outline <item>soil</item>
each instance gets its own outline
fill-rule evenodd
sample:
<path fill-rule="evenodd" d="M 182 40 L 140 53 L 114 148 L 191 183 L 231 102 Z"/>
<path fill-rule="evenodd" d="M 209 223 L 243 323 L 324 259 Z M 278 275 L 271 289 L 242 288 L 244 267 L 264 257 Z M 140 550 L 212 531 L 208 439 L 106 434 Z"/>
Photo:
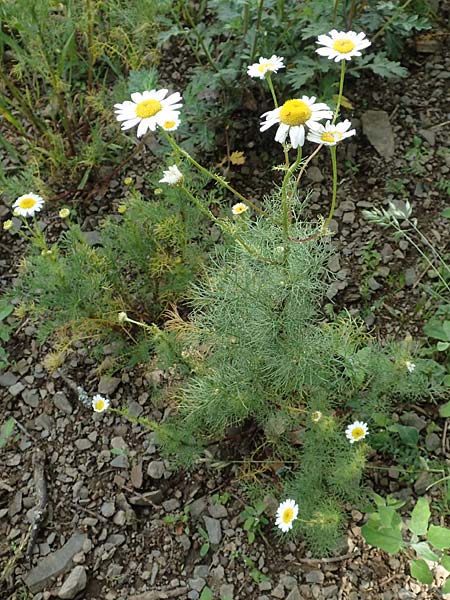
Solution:
<path fill-rule="evenodd" d="M 306 551 L 303 544 L 275 536 L 271 522 L 250 545 L 240 515 L 246 503 L 238 483 L 240 473 L 235 465 L 218 468 L 213 458 L 190 473 L 175 471 L 159 457 L 150 432 L 112 413 L 95 415 L 80 402 L 74 389 L 81 384 L 90 393 L 107 393 L 115 407 L 128 405 L 131 415 L 163 420 L 167 408 L 152 397 L 152 383 L 167 375 L 146 365 L 110 379 L 99 375 L 85 348 L 79 347 L 60 370 L 49 376 L 41 363 L 49 348 L 37 346 L 34 327 L 24 321 L 8 346 L 12 364 L 0 374 L 0 396 L 3 415 L 13 415 L 19 425 L 13 439 L 2 450 L 0 468 L 0 558 L 2 569 L 26 535 L 36 502 L 33 458 L 39 448 L 45 455 L 44 469 L 48 495 L 47 514 L 41 526 L 30 563 L 19 557 L 0 590 L 1 598 L 8 600 L 68 597 L 90 600 L 198 599 L 207 584 L 217 598 L 265 600 L 276 598 L 294 600 L 314 598 L 335 600 L 441 598 L 435 587 L 427 588 L 409 577 L 406 558 L 392 557 L 367 546 L 359 533 L 365 517 L 348 506 L 350 527 L 338 556 L 315 561 Z M 450 76 L 450 52 L 444 43 L 433 53 L 417 53 L 412 48 L 405 59 L 410 75 L 406 80 L 384 80 L 367 76 L 351 83 L 347 93 L 356 108 L 347 114 L 358 132 L 340 156 L 340 182 L 337 208 L 332 225 L 337 254 L 329 268 L 334 274 L 328 296 L 336 311 L 344 307 L 363 318 L 376 336 L 420 336 L 426 316 L 427 297 L 423 289 L 431 274 L 410 244 L 393 240 L 392 233 L 367 222 L 361 214 L 364 208 L 386 207 L 387 202 L 409 200 L 422 231 L 444 253 L 448 244 L 448 222 L 440 216 L 449 199 L 436 185 L 440 179 L 449 179 L 450 157 L 448 146 L 449 109 L 446 98 Z M 267 165 L 279 148 L 269 133 L 257 133 L 258 114 L 252 114 L 256 135 L 232 149 L 244 150 L 248 162 L 227 175 L 237 187 L 242 184 L 256 201 L 268 182 Z M 119 202 L 124 190 L 122 180 L 129 175 L 142 187 L 141 169 L 155 168 L 155 158 L 146 148 L 135 163 L 110 182 L 106 197 L 97 197 L 83 219 L 89 230 Z M 394 155 L 389 161 L 380 156 L 361 132 L 361 117 L 368 110 L 387 111 L 394 135 Z M 307 210 L 311 218 L 328 210 L 330 169 L 324 152 L 310 167 L 302 183 L 313 192 Z M 0 267 L 2 291 L 11 286 L 24 245 L 2 233 Z M 377 485 L 408 500 L 423 492 L 430 480 L 419 472 L 413 488 L 399 481 L 399 472 L 391 468 L 383 478 L 371 478 Z M 439 461 L 449 457 L 446 424 L 422 407 L 412 407 L 411 412 L 426 425 L 433 419 L 439 442 L 432 452 Z M 87 585 L 74 595 L 65 596 L 62 587 L 68 576 L 81 581 L 87 574 Z M 419 167 L 405 157 L 416 136 L 420 137 L 423 156 Z M 207 554 L 200 556 L 204 542 L 199 527 L 207 530 L 211 544 Z M 65 545 L 69 558 L 64 561 L 56 552 Z M 0 216 L 6 219 L 10 208 L 0 206 Z M 225 503 L 217 502 L 225 492 L 230 496 Z M 46 225 L 57 235 L 57 224 Z M 39 564 L 44 574 L 34 571 Z M 163 521 L 168 515 L 174 522 Z"/>

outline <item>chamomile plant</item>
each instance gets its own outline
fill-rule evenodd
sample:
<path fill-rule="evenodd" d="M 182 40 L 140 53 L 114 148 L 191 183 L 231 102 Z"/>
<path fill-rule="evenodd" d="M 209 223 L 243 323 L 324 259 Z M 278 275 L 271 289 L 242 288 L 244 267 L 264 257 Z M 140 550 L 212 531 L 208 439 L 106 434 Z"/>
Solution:
<path fill-rule="evenodd" d="M 234 450 L 248 451 L 251 435 L 251 455 L 243 456 L 247 469 L 259 472 L 262 498 L 269 478 L 281 501 L 275 522 L 283 535 L 302 535 L 318 555 L 333 551 L 345 525 L 345 503 L 359 501 L 363 495 L 363 473 L 370 447 L 370 434 L 377 426 L 376 415 L 388 412 L 397 398 L 410 399 L 426 393 L 428 384 L 417 359 L 407 354 L 407 348 L 393 342 L 383 347 L 370 337 L 362 324 L 348 316 L 327 322 L 320 308 L 328 283 L 327 263 L 333 251 L 327 225 L 334 212 L 337 193 L 337 148 L 356 133 L 348 120 L 338 121 L 346 68 L 341 68 L 338 99 L 334 110 L 313 96 L 303 94 L 280 102 L 271 77 L 282 77 L 282 58 L 274 55 L 269 59 L 263 58 L 247 69 L 250 76 L 256 74 L 272 95 L 274 107 L 261 116 L 261 131 L 272 131 L 280 151 L 282 184 L 262 198 L 248 198 L 229 184 L 220 174 L 201 165 L 178 141 L 177 132 L 168 131 L 162 118 L 149 134 L 171 148 L 175 163 L 164 172 L 161 182 L 183 194 L 186 201 L 214 223 L 231 242 L 219 251 L 213 264 L 190 290 L 191 313 L 187 321 L 174 313 L 168 323 L 191 366 L 191 375 L 173 401 L 176 405 L 164 424 L 152 423 L 163 452 L 185 468 L 223 451 L 231 438 Z M 298 184 L 311 158 L 324 149 L 330 152 L 333 169 L 329 212 L 315 225 L 304 220 Z M 226 215 L 213 209 L 204 194 L 193 185 L 192 170 L 215 182 L 234 203 Z M 338 39 L 343 66 L 369 44 L 363 35 L 330 33 L 330 40 Z M 405 368 L 405 359 L 418 366 L 413 372 Z M 185 102 L 175 117 L 182 123 Z M 336 60 L 336 52 L 326 52 L 327 59 Z M 181 102 L 181 97 L 174 92 L 170 96 Z M 154 97 L 164 91 L 151 90 Z"/>

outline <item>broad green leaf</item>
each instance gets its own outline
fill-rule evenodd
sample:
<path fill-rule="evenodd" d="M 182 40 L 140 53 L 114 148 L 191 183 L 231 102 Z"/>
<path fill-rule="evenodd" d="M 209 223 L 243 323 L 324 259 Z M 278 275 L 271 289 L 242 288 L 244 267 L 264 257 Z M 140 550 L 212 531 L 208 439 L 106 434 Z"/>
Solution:
<path fill-rule="evenodd" d="M 445 418 L 450 417 L 450 401 L 448 402 L 442 406 L 440 408 L 439 413 L 440 411 L 440 416 Z"/>
<path fill-rule="evenodd" d="M 370 519 L 362 528 L 362 534 L 367 543 L 371 545 L 379 548 L 389 553 L 394 554 L 398 553 L 403 546 L 403 542 L 401 532 L 392 528 L 390 529 L 380 527 Z"/>
<path fill-rule="evenodd" d="M 1 321 L 11 314 L 14 309 L 14 306 L 8 303 L 2 301 L 0 304 L 0 321 Z"/>
<path fill-rule="evenodd" d="M 442 214 L 443 217 L 448 218 L 450 219 L 450 207 L 443 209 Z"/>
<path fill-rule="evenodd" d="M 440 550 L 442 550 L 450 548 L 450 530 L 446 528 L 438 526 L 430 525 L 428 532 L 428 540 L 431 545 Z"/>
<path fill-rule="evenodd" d="M 450 572 L 450 556 L 446 555 L 443 555 L 441 558 L 440 564 L 449 572 Z"/>
<path fill-rule="evenodd" d="M 419 431 L 414 427 L 406 426 L 396 423 L 389 427 L 389 431 L 398 432 L 403 443 L 410 446 L 416 446 L 418 442 L 419 438 Z"/>
<path fill-rule="evenodd" d="M 432 551 L 429 546 L 427 542 L 419 542 L 415 544 L 411 544 L 411 546 L 416 552 L 419 557 L 428 560 L 435 561 L 439 561 L 439 556 Z"/>
<path fill-rule="evenodd" d="M 421 497 L 418 500 L 412 512 L 410 521 L 408 525 L 409 530 L 419 536 L 425 535 L 428 529 L 428 523 L 430 516 L 429 501 L 425 498 Z"/>
<path fill-rule="evenodd" d="M 436 320 L 430 322 L 424 326 L 424 333 L 429 337 L 443 341 L 449 341 L 449 338 L 445 329 L 442 323 Z"/>
<path fill-rule="evenodd" d="M 431 585 L 433 581 L 433 576 L 427 564 L 424 559 L 415 560 L 411 561 L 410 566 L 411 575 L 424 584 Z"/>
<path fill-rule="evenodd" d="M 450 343 L 448 342 L 443 342 L 439 341 L 436 346 L 437 350 L 441 352 L 446 350 L 450 347 Z"/>
<path fill-rule="evenodd" d="M 207 587 L 203 588 L 201 595 L 199 600 L 213 600 L 213 593 L 210 588 L 206 586 Z"/>
<path fill-rule="evenodd" d="M 442 594 L 449 594 L 450 592 L 450 578 L 449 578 L 445 581 L 444 585 L 441 590 Z"/>
<path fill-rule="evenodd" d="M 378 512 L 380 517 L 380 521 L 382 526 L 387 528 L 391 527 L 393 523 L 392 522 L 395 514 L 396 514 L 394 509 L 390 507 L 379 507 Z"/>
<path fill-rule="evenodd" d="M 13 417 L 9 417 L 4 423 L 0 431 L 0 448 L 2 448 L 7 442 L 13 431 L 15 423 L 15 421 Z"/>

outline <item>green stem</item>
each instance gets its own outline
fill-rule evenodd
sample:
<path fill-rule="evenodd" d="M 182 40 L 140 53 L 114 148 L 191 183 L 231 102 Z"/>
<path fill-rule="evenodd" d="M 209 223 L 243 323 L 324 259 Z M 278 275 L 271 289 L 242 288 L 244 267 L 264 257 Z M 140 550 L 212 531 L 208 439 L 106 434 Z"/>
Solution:
<path fill-rule="evenodd" d="M 199 44 L 202 49 L 209 64 L 216 73 L 219 73 L 219 70 L 213 60 L 208 50 L 205 45 L 202 37 L 198 31 L 194 21 L 186 3 L 183 3 L 183 8 L 185 16 Z"/>
<path fill-rule="evenodd" d="M 433 245 L 428 239 L 417 227 L 412 220 L 407 219 L 408 223 L 419 236 L 428 246 L 432 251 L 435 256 L 441 263 L 444 268 L 450 273 L 450 266 L 446 262 L 444 258 L 436 249 Z"/>
<path fill-rule="evenodd" d="M 86 0 L 87 26 L 87 47 L 88 63 L 87 84 L 87 88 L 89 91 L 92 89 L 93 79 L 93 73 L 94 59 L 92 50 L 93 46 L 94 17 L 94 13 L 92 9 L 92 0 Z"/>
<path fill-rule="evenodd" d="M 404 10 L 412 1 L 413 0 L 407 0 L 403 5 L 398 7 L 397 9 L 392 15 L 372 37 L 371 40 L 373 42 L 379 37 L 388 26 L 391 22 L 395 20 L 397 16 L 397 14 Z"/>
<path fill-rule="evenodd" d="M 341 73 L 340 77 L 339 90 L 338 99 L 333 119 L 333 124 L 336 121 L 341 103 L 342 98 L 343 88 L 345 76 L 345 60 L 341 60 Z"/>
<path fill-rule="evenodd" d="M 256 250 L 246 243 L 240 235 L 226 227 L 226 224 L 218 219 L 184 186 L 180 186 L 181 188 L 194 204 L 196 205 L 200 212 L 217 224 L 220 229 L 232 236 L 234 240 L 242 246 L 246 251 L 257 259 L 268 264 L 276 265 L 281 264 L 266 258 L 260 254 Z"/>
<path fill-rule="evenodd" d="M 281 194 L 282 194 L 283 231 L 284 245 L 284 257 L 286 262 L 289 250 L 289 232 L 290 210 L 290 204 L 288 199 L 287 188 L 291 175 L 296 169 L 301 161 L 302 153 L 302 148 L 300 145 L 297 150 L 297 156 L 295 161 L 287 170 L 283 178 Z"/>
<path fill-rule="evenodd" d="M 421 248 L 415 243 L 414 239 L 398 226 L 396 226 L 397 231 L 399 231 L 405 238 L 416 250 L 433 270 L 436 274 L 448 292 L 450 292 L 450 288 L 446 280 Z"/>
<path fill-rule="evenodd" d="M 262 16 L 264 4 L 264 0 L 260 0 L 259 3 L 257 17 L 255 32 L 250 55 L 250 63 L 253 63 L 255 57 L 257 46 L 257 42 L 261 25 Z"/>
<path fill-rule="evenodd" d="M 330 150 L 332 165 L 333 183 L 332 196 L 332 200 L 329 214 L 327 219 L 325 222 L 324 227 L 328 226 L 333 216 L 335 208 L 337 193 L 337 169 L 336 150 L 336 146 L 330 146 Z"/>
<path fill-rule="evenodd" d="M 214 180 L 229 191 L 242 202 L 246 204 L 262 215 L 268 217 L 272 222 L 277 223 L 268 214 L 241 194 L 231 186 L 221 177 L 210 171 L 197 162 L 191 155 L 179 146 L 172 136 L 168 135 L 162 128 L 162 132 L 171 146 L 175 151 L 183 156 L 201 172 Z"/>
<path fill-rule="evenodd" d="M 266 80 L 273 99 L 275 108 L 278 108 L 278 103 L 276 95 L 271 77 L 271 73 L 267 71 L 266 76 Z"/>

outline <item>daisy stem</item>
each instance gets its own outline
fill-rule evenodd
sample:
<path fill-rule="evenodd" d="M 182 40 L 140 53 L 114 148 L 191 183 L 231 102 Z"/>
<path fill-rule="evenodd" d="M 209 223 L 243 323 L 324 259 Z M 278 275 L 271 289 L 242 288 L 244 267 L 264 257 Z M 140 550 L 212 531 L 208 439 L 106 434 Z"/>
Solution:
<path fill-rule="evenodd" d="M 263 10 L 264 4 L 264 0 L 260 0 L 258 8 L 256 25 L 255 29 L 255 33 L 252 45 L 250 57 L 250 63 L 254 62 L 255 53 L 256 55 L 257 43 L 258 37 L 261 24 Z"/>
<path fill-rule="evenodd" d="M 278 103 L 277 99 L 272 80 L 271 79 L 271 73 L 267 71 L 266 76 L 266 80 L 273 99 L 275 108 L 278 108 Z"/>
<path fill-rule="evenodd" d="M 341 60 L 341 72 L 339 86 L 339 91 L 337 103 L 333 119 L 333 124 L 334 124 L 337 118 L 339 111 L 341 103 L 342 98 L 343 88 L 345 76 L 345 60 Z"/>
<path fill-rule="evenodd" d="M 163 134 L 166 138 L 174 150 L 189 160 L 190 163 L 194 165 L 197 169 L 209 177 L 213 179 L 223 187 L 224 187 L 240 200 L 242 202 L 252 207 L 256 211 L 262 215 L 268 217 L 272 222 L 277 223 L 268 214 L 251 201 L 246 198 L 226 182 L 223 178 L 204 167 L 191 157 L 191 155 L 179 146 L 174 139 L 163 130 L 162 129 Z"/>
<path fill-rule="evenodd" d="M 268 259 L 261 255 L 244 241 L 241 236 L 228 228 L 226 221 L 222 222 L 213 215 L 210 210 L 205 207 L 184 185 L 180 186 L 180 187 L 184 192 L 197 207 L 200 211 L 203 214 L 214 222 L 223 231 L 227 233 L 250 254 L 259 260 L 269 264 L 278 265 L 281 263 Z"/>
<path fill-rule="evenodd" d="M 330 210 L 327 220 L 325 222 L 324 227 L 327 227 L 331 220 L 333 216 L 335 208 L 337 192 L 337 169 L 336 150 L 336 146 L 329 146 L 330 150 L 332 165 L 333 182 L 332 199 Z"/>
<path fill-rule="evenodd" d="M 285 261 L 287 258 L 288 251 L 289 245 L 289 234 L 290 208 L 288 199 L 287 188 L 288 183 L 291 176 L 298 166 L 301 160 L 302 154 L 302 148 L 300 145 L 297 150 L 297 157 L 295 161 L 287 170 L 283 179 L 282 186 L 282 200 L 283 222 L 283 229 L 285 248 Z"/>

